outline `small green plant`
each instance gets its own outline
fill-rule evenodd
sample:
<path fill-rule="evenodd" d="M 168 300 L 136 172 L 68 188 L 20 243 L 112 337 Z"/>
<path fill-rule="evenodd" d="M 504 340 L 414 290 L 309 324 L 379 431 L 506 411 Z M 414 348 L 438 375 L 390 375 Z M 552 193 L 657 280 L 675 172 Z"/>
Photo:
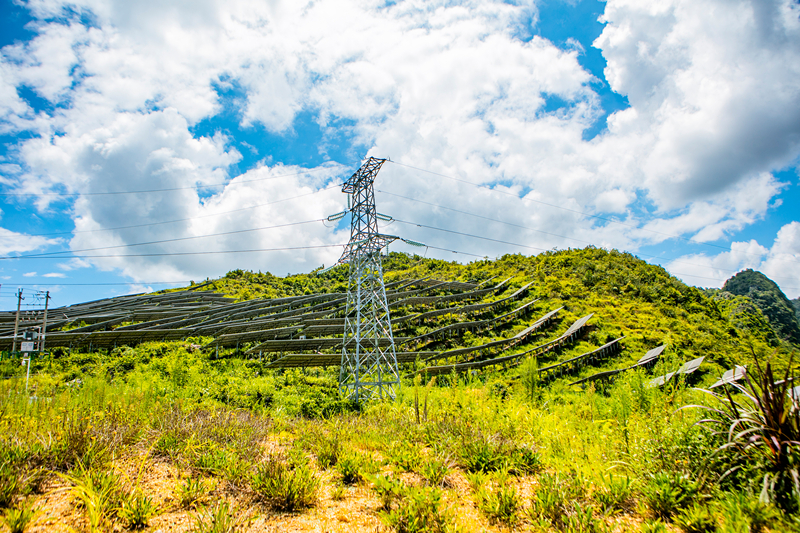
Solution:
<path fill-rule="evenodd" d="M 420 452 L 417 446 L 406 441 L 394 442 L 387 452 L 390 460 L 403 471 L 412 472 L 418 468 L 422 460 Z"/>
<path fill-rule="evenodd" d="M 176 487 L 176 494 L 180 507 L 185 508 L 193 508 L 204 503 L 208 495 L 208 489 L 207 485 L 201 477 L 189 477 L 181 484 Z"/>
<path fill-rule="evenodd" d="M 399 533 L 445 533 L 452 522 L 452 516 L 441 508 L 441 493 L 438 489 L 431 487 L 404 487 L 401 491 L 401 497 L 397 502 L 397 507 L 390 511 L 384 511 L 381 515 L 385 522 L 395 529 Z"/>
<path fill-rule="evenodd" d="M 566 514 L 568 501 L 566 491 L 564 485 L 557 475 L 543 474 L 539 479 L 539 484 L 533 495 L 530 506 L 527 511 L 531 519 L 534 523 L 542 523 L 556 527 L 563 525 L 563 520 Z"/>
<path fill-rule="evenodd" d="M 502 451 L 493 438 L 478 433 L 473 435 L 465 436 L 462 440 L 460 451 L 463 467 L 469 472 L 490 472 L 502 469 L 506 464 L 506 458 Z"/>
<path fill-rule="evenodd" d="M 718 524 L 715 518 L 708 508 L 702 505 L 696 503 L 691 506 L 681 511 L 674 519 L 675 524 L 679 529 L 685 533 L 712 533 L 717 531 Z"/>
<path fill-rule="evenodd" d="M 91 532 L 105 529 L 113 511 L 118 508 L 121 496 L 118 477 L 112 471 L 104 471 L 88 470 L 81 468 L 75 475 L 60 475 L 73 485 L 70 489 L 70 493 L 77 499 L 83 508 Z"/>
<path fill-rule="evenodd" d="M 346 485 L 352 485 L 358 483 L 363 480 L 362 470 L 364 466 L 364 458 L 360 453 L 351 451 L 340 456 L 336 466 L 337 470 L 341 476 L 342 482 Z"/>
<path fill-rule="evenodd" d="M 336 484 L 333 489 L 331 493 L 331 498 L 335 501 L 340 501 L 344 499 L 347 493 L 347 489 L 344 485 Z"/>
<path fill-rule="evenodd" d="M 465 476 L 469 484 L 472 491 L 476 493 L 482 488 L 487 481 L 488 475 L 480 470 L 475 472 L 466 472 Z"/>
<path fill-rule="evenodd" d="M 532 448 L 525 446 L 517 446 L 512 452 L 508 461 L 508 466 L 511 473 L 524 475 L 538 472 L 543 467 L 539 453 Z"/>
<path fill-rule="evenodd" d="M 518 519 L 518 513 L 520 506 L 519 498 L 515 487 L 504 483 L 500 483 L 492 491 L 485 487 L 478 492 L 478 506 L 482 513 L 493 522 L 500 523 L 510 526 L 514 525 Z"/>
<path fill-rule="evenodd" d="M 381 509 L 387 511 L 391 509 L 392 503 L 396 501 L 402 494 L 404 486 L 400 480 L 379 475 L 367 476 L 368 481 L 373 482 L 373 489 L 378 495 L 381 501 Z"/>
<path fill-rule="evenodd" d="M 251 478 L 251 485 L 258 498 L 274 510 L 285 511 L 293 511 L 314 505 L 317 499 L 319 481 L 310 469 L 307 464 L 291 465 L 282 456 L 270 455 L 262 464 L 258 466 Z"/>
<path fill-rule="evenodd" d="M 341 438 L 339 433 L 335 431 L 330 433 L 330 435 L 320 434 L 314 441 L 312 445 L 313 452 L 316 456 L 320 468 L 326 469 L 336 465 L 342 451 Z"/>
<path fill-rule="evenodd" d="M 667 533 L 667 529 L 665 524 L 657 519 L 653 521 L 644 521 L 641 525 L 640 533 Z"/>
<path fill-rule="evenodd" d="M 680 510 L 686 508 L 693 500 L 697 492 L 697 486 L 685 476 L 675 473 L 671 474 L 663 472 L 658 472 L 649 478 L 643 489 L 644 502 L 654 516 L 663 519 L 668 519 Z"/>
<path fill-rule="evenodd" d="M 151 498 L 140 493 L 127 496 L 122 498 L 122 502 L 118 512 L 119 517 L 123 520 L 128 528 L 133 529 L 140 529 L 146 527 L 150 519 L 157 513 L 157 508 L 154 504 Z"/>
<path fill-rule="evenodd" d="M 581 507 L 579 504 L 575 503 L 571 514 L 566 517 L 564 530 L 568 533 L 593 533 L 598 529 L 598 524 L 593 515 L 593 510 L 592 506 Z"/>
<path fill-rule="evenodd" d="M 8 528 L 10 533 L 24 533 L 28 527 L 38 515 L 40 509 L 24 502 L 15 507 L 6 509 L 3 516 L 3 521 Z"/>
<path fill-rule="evenodd" d="M 781 513 L 771 504 L 762 502 L 754 496 L 744 493 L 729 493 L 720 505 L 723 518 L 723 532 L 728 533 L 737 533 L 741 531 L 748 533 L 761 533 L 767 527 L 779 519 Z"/>
<path fill-rule="evenodd" d="M 630 503 L 632 496 L 632 483 L 628 476 L 623 477 L 610 475 L 606 478 L 601 475 L 601 483 L 597 490 L 593 494 L 594 499 L 598 503 L 603 514 L 608 515 L 612 515 L 623 510 Z"/>
<path fill-rule="evenodd" d="M 450 467 L 447 460 L 441 457 L 432 457 L 423 462 L 420 473 L 431 486 L 443 486 L 446 477 L 450 471 Z"/>
<path fill-rule="evenodd" d="M 226 501 L 222 501 L 209 508 L 201 508 L 197 515 L 194 516 L 195 524 L 192 533 L 237 533 L 246 529 L 253 519 L 249 511 L 244 512 L 235 508 L 232 509 Z"/>

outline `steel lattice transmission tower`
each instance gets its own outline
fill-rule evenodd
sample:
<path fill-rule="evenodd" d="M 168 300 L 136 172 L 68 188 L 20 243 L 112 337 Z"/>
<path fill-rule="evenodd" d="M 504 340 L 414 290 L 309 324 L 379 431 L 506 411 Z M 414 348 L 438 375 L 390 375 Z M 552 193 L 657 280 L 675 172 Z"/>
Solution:
<path fill-rule="evenodd" d="M 422 244 L 395 236 L 380 234 L 377 220 L 392 221 L 391 217 L 376 212 L 373 182 L 386 159 L 370 158 L 342 185 L 342 192 L 347 193 L 350 201 L 348 207 L 352 215 L 350 240 L 337 264 L 349 263 L 349 278 L 339 385 L 342 392 L 346 397 L 358 401 L 377 399 L 393 399 L 400 382 L 388 304 L 386 296 L 381 259 L 381 250 L 392 241 L 399 239 L 416 246 Z M 328 220 L 337 220 L 345 217 L 347 211 L 330 216 Z"/>

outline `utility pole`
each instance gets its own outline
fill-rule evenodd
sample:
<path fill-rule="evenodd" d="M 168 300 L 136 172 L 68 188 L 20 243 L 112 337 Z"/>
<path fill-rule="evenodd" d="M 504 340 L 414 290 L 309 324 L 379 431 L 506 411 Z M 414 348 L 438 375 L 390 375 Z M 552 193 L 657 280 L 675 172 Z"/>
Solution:
<path fill-rule="evenodd" d="M 41 338 L 39 344 L 39 353 L 44 352 L 45 348 L 46 331 L 47 323 L 48 305 L 50 297 L 49 294 L 49 289 L 45 296 L 45 306 L 43 319 L 43 323 L 41 333 Z"/>
<path fill-rule="evenodd" d="M 342 192 L 348 194 L 348 210 L 328 217 L 330 221 L 340 220 L 349 211 L 351 215 L 351 236 L 340 259 L 334 266 L 343 263 L 349 263 L 349 277 L 339 384 L 340 390 L 347 398 L 357 401 L 380 399 L 394 399 L 400 382 L 390 317 L 384 283 L 380 252 L 390 242 L 399 239 L 415 246 L 424 245 L 395 236 L 381 234 L 378 229 L 378 220 L 391 221 L 391 217 L 377 213 L 375 203 L 373 182 L 386 159 L 370 158 L 342 185 Z"/>
<path fill-rule="evenodd" d="M 12 348 L 12 354 L 16 351 L 16 347 L 18 330 L 20 309 L 21 305 L 21 301 L 24 299 L 22 295 L 23 289 L 19 287 L 17 297 L 18 295 L 18 304 L 16 314 L 14 332 Z"/>

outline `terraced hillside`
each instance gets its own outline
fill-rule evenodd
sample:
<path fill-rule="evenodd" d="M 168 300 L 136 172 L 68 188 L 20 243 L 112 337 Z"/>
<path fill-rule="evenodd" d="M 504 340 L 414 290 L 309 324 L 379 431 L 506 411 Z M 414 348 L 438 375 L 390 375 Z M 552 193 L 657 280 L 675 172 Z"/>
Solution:
<path fill-rule="evenodd" d="M 115 298 L 49 310 L 46 355 L 32 360 L 28 381 L 18 358 L 3 356 L 0 398 L 0 505 L 11 513 L 40 508 L 29 530 L 148 528 L 153 531 L 376 531 L 516 530 L 591 531 L 682 531 L 699 521 L 711 526 L 793 528 L 791 491 L 770 465 L 750 456 L 713 452 L 724 440 L 695 424 L 703 412 L 679 407 L 713 400 L 690 386 L 716 386 L 726 370 L 740 378 L 736 365 L 787 367 L 794 346 L 780 341 L 762 315 L 742 315 L 743 296 L 720 300 L 630 255 L 590 248 L 461 264 L 394 254 L 384 259 L 387 292 L 403 382 L 396 402 L 356 406 L 339 397 L 337 385 L 347 274 L 346 266 L 325 273 L 285 277 L 241 271 L 174 291 Z M 766 476 L 774 481 L 771 505 L 759 504 L 753 488 Z M 1 346 L 10 346 L 11 313 L 0 314 Z M 719 481 L 732 462 L 744 461 L 743 468 Z"/>

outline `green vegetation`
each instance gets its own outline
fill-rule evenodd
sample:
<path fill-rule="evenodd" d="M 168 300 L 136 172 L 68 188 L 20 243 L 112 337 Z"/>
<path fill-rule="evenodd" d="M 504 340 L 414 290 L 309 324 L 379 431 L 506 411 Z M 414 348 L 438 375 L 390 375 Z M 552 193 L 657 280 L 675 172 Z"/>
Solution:
<path fill-rule="evenodd" d="M 727 280 L 721 291 L 729 292 L 736 295 L 749 297 L 768 319 L 773 328 L 780 337 L 796 344 L 800 343 L 800 324 L 797 319 L 796 310 L 792 303 L 774 282 L 761 273 L 750 269 L 746 269 Z"/>
<path fill-rule="evenodd" d="M 393 253 L 385 262 L 387 281 L 431 276 L 443 280 L 509 282 L 486 302 L 504 297 L 533 280 L 526 302 L 538 298 L 533 313 L 498 327 L 434 340 L 421 349 L 439 350 L 480 344 L 514 335 L 547 311 L 563 306 L 559 322 L 508 353 L 520 353 L 558 333 L 578 317 L 594 312 L 588 331 L 574 343 L 521 364 L 423 380 L 412 372 L 425 366 L 420 362 L 403 365 L 404 381 L 395 402 L 357 406 L 338 397 L 338 368 L 274 369 L 236 349 L 198 350 L 212 338 L 144 344 L 88 353 L 55 348 L 50 359 L 33 361 L 29 395 L 25 393 L 24 371 L 17 360 L 0 360 L 0 440 L 0 506 L 21 531 L 50 521 L 46 527 L 78 530 L 157 529 L 176 521 L 196 531 L 298 530 L 317 520 L 322 530 L 465 531 L 799 531 L 800 490 L 793 484 L 800 461 L 796 407 L 778 381 L 795 373 L 791 344 L 780 341 L 762 312 L 745 296 L 707 294 L 630 255 L 590 248 L 527 257 L 515 255 L 463 265 Z M 304 275 L 286 278 L 236 271 L 201 288 L 244 298 L 344 291 L 347 273 L 343 266 L 320 276 Z M 538 368 L 582 354 L 623 335 L 625 348 L 620 354 L 546 382 L 539 379 Z M 599 371 L 632 365 L 648 350 L 662 343 L 668 347 L 653 369 L 638 368 L 580 388 L 569 383 Z M 707 387 L 735 364 L 749 364 L 751 382 L 710 395 L 694 387 Z M 402 322 L 396 335 L 415 336 L 466 318 L 446 313 L 430 320 Z M 699 372 L 650 388 L 651 380 L 701 355 L 707 359 Z M 754 443 L 717 429 L 734 422 L 764 438 Z M 392 309 L 394 316 L 411 315 L 431 308 L 411 305 Z"/>

